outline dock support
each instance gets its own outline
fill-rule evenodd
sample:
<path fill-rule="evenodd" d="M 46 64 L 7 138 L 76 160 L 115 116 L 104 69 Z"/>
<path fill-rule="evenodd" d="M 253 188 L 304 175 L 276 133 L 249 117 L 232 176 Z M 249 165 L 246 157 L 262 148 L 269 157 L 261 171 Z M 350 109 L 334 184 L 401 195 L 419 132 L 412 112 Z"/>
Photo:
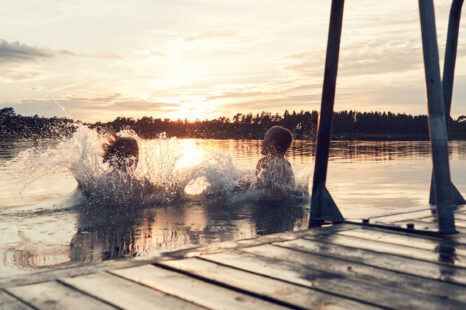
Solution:
<path fill-rule="evenodd" d="M 449 19 L 448 32 L 446 46 L 442 82 L 443 93 L 445 108 L 445 114 L 447 126 L 449 122 L 451 106 L 454 77 L 456 57 L 460 22 L 461 16 L 461 12 L 464 0 L 453 0 L 450 12 Z M 451 187 L 452 187 L 453 203 L 457 205 L 466 204 L 466 201 L 452 182 Z M 434 204 L 435 202 L 435 193 L 433 175 L 432 171 L 431 185 L 430 190 L 429 203 Z"/>
<path fill-rule="evenodd" d="M 325 67 L 321 105 L 319 117 L 316 157 L 312 192 L 310 218 L 310 227 L 324 220 L 329 220 L 335 222 L 339 222 L 343 221 L 343 217 L 335 203 L 326 188 L 326 181 L 328 162 L 331 133 L 331 127 L 334 105 L 336 82 L 339 58 L 339 54 L 344 5 L 344 0 L 332 0 L 328 38 Z"/>
<path fill-rule="evenodd" d="M 455 228 L 451 185 L 448 155 L 448 143 L 444 99 L 440 74 L 438 50 L 433 0 L 419 0 L 419 7 L 421 27 L 426 86 L 429 124 L 429 134 L 431 143 L 434 175 L 434 182 L 439 230 L 440 233 L 449 234 L 456 232 Z"/>

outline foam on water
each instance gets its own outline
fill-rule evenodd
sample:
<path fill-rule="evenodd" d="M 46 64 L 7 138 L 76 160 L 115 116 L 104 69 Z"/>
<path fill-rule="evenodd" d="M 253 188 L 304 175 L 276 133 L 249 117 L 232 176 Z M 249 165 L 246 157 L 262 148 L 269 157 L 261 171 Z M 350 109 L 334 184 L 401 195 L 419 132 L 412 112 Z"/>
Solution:
<path fill-rule="evenodd" d="M 132 137 L 137 140 L 139 147 L 139 161 L 136 168 L 123 173 L 112 170 L 107 164 L 102 162 L 103 150 L 101 145 L 107 141 L 107 136 L 105 136 L 80 124 L 72 137 L 62 139 L 52 146 L 31 148 L 24 151 L 6 165 L 6 171 L 26 188 L 31 183 L 54 174 L 71 174 L 77 181 L 79 190 L 83 192 L 83 198 L 93 206 L 129 206 L 138 206 L 170 203 L 175 200 L 186 199 L 198 200 L 203 199 L 221 199 L 231 203 L 261 200 L 271 196 L 265 190 L 256 188 L 254 170 L 239 169 L 234 163 L 230 154 L 224 154 L 217 151 L 203 152 L 187 141 L 171 138 L 161 135 L 158 139 L 146 140 L 140 138 L 133 132 L 128 130 L 117 133 L 122 137 Z M 305 171 L 297 175 L 297 188 L 288 198 L 302 200 L 308 198 L 307 184 L 309 173 Z"/>

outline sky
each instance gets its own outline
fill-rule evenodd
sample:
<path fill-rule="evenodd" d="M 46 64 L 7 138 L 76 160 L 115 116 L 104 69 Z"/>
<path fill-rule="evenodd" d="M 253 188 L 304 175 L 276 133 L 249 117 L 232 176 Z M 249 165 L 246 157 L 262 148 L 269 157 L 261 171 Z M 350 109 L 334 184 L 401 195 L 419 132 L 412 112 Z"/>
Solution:
<path fill-rule="evenodd" d="M 0 0 L 4 4 L 0 13 L 0 108 L 11 106 L 22 115 L 63 116 L 88 122 L 109 121 L 119 116 L 136 117 L 148 116 L 177 119 L 207 119 L 244 113 L 265 111 L 282 113 L 286 110 L 319 110 L 331 0 L 313 0 L 248 0 L 79 0 Z M 415 114 L 427 114 L 418 7 L 418 1 L 398 0 L 387 1 L 347 0 L 345 6 L 335 110 L 386 111 Z M 461 26 L 452 107 L 453 118 L 466 113 L 466 58 L 464 22 Z M 443 60 L 450 0 L 435 0 L 440 56 Z"/>

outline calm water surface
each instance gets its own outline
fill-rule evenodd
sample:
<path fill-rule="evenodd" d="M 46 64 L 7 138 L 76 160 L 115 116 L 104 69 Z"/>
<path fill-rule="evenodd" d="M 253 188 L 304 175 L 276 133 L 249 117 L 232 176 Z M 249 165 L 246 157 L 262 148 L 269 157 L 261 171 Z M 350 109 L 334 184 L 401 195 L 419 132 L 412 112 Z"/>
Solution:
<path fill-rule="evenodd" d="M 182 202 L 116 211 L 110 208 L 77 208 L 81 199 L 76 189 L 76 181 L 63 163 L 56 162 L 63 168 L 50 174 L 42 172 L 41 176 L 29 171 L 12 172 L 8 165 L 23 151 L 36 149 L 39 164 L 41 148 L 46 149 L 41 143 L 30 141 L 2 141 L 0 148 L 0 278 L 52 268 L 97 263 L 108 259 L 126 256 L 147 256 L 158 252 L 228 240 L 249 238 L 260 235 L 307 228 L 310 204 L 306 201 L 290 204 L 279 204 L 254 202 L 241 200 L 226 203 L 208 199 L 189 199 Z M 328 189 L 345 217 L 355 219 L 428 206 L 428 196 L 431 164 L 429 142 L 377 142 L 339 141 L 332 144 L 331 157 L 328 174 Z M 212 153 L 228 154 L 236 172 L 252 175 L 260 155 L 260 141 L 240 140 L 179 140 L 183 155 L 176 164 L 181 168 L 194 166 Z M 303 180 L 312 175 L 315 144 L 305 141 L 295 141 L 287 155 L 297 175 Z M 450 145 L 450 156 L 452 179 L 461 193 L 466 193 L 466 142 L 452 141 Z M 54 141 L 47 141 L 45 145 L 53 145 Z"/>

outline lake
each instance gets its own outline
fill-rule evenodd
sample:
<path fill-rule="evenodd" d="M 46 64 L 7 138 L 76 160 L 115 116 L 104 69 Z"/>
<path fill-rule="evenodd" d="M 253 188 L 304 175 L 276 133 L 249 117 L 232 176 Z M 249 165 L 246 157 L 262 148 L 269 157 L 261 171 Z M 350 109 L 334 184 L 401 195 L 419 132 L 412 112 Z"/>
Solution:
<path fill-rule="evenodd" d="M 307 228 L 309 217 L 309 200 L 305 195 L 292 201 L 276 203 L 259 199 L 252 194 L 231 193 L 223 198 L 223 193 L 240 179 L 253 178 L 256 164 L 260 156 L 260 140 L 236 140 L 156 139 L 157 141 L 139 141 L 146 170 L 141 172 L 158 178 L 160 182 L 179 177 L 189 171 L 193 179 L 189 182 L 183 199 L 164 200 L 147 202 L 130 197 L 123 207 L 115 208 L 83 201 L 74 176 L 78 168 L 85 167 L 88 175 L 101 161 L 99 145 L 103 139 L 83 130 L 70 139 L 59 141 L 45 140 L 41 141 L 19 140 L 0 141 L 0 274 L 0 278 L 47 269 L 98 263 L 105 260 L 127 256 L 146 256 L 159 252 L 223 241 L 250 238 L 260 235 Z M 415 141 L 336 141 L 332 143 L 327 183 L 329 190 L 344 216 L 350 219 L 358 219 L 428 206 L 431 163 L 429 142 Z M 306 187 L 312 180 L 315 151 L 315 143 L 295 140 L 287 155 L 301 186 Z M 450 160 L 452 179 L 461 193 L 466 194 L 466 141 L 451 141 L 450 146 Z M 108 201 L 114 198 L 113 189 L 107 185 L 102 192 Z M 207 195 L 203 190 L 209 186 L 204 183 L 215 185 L 215 190 Z"/>

